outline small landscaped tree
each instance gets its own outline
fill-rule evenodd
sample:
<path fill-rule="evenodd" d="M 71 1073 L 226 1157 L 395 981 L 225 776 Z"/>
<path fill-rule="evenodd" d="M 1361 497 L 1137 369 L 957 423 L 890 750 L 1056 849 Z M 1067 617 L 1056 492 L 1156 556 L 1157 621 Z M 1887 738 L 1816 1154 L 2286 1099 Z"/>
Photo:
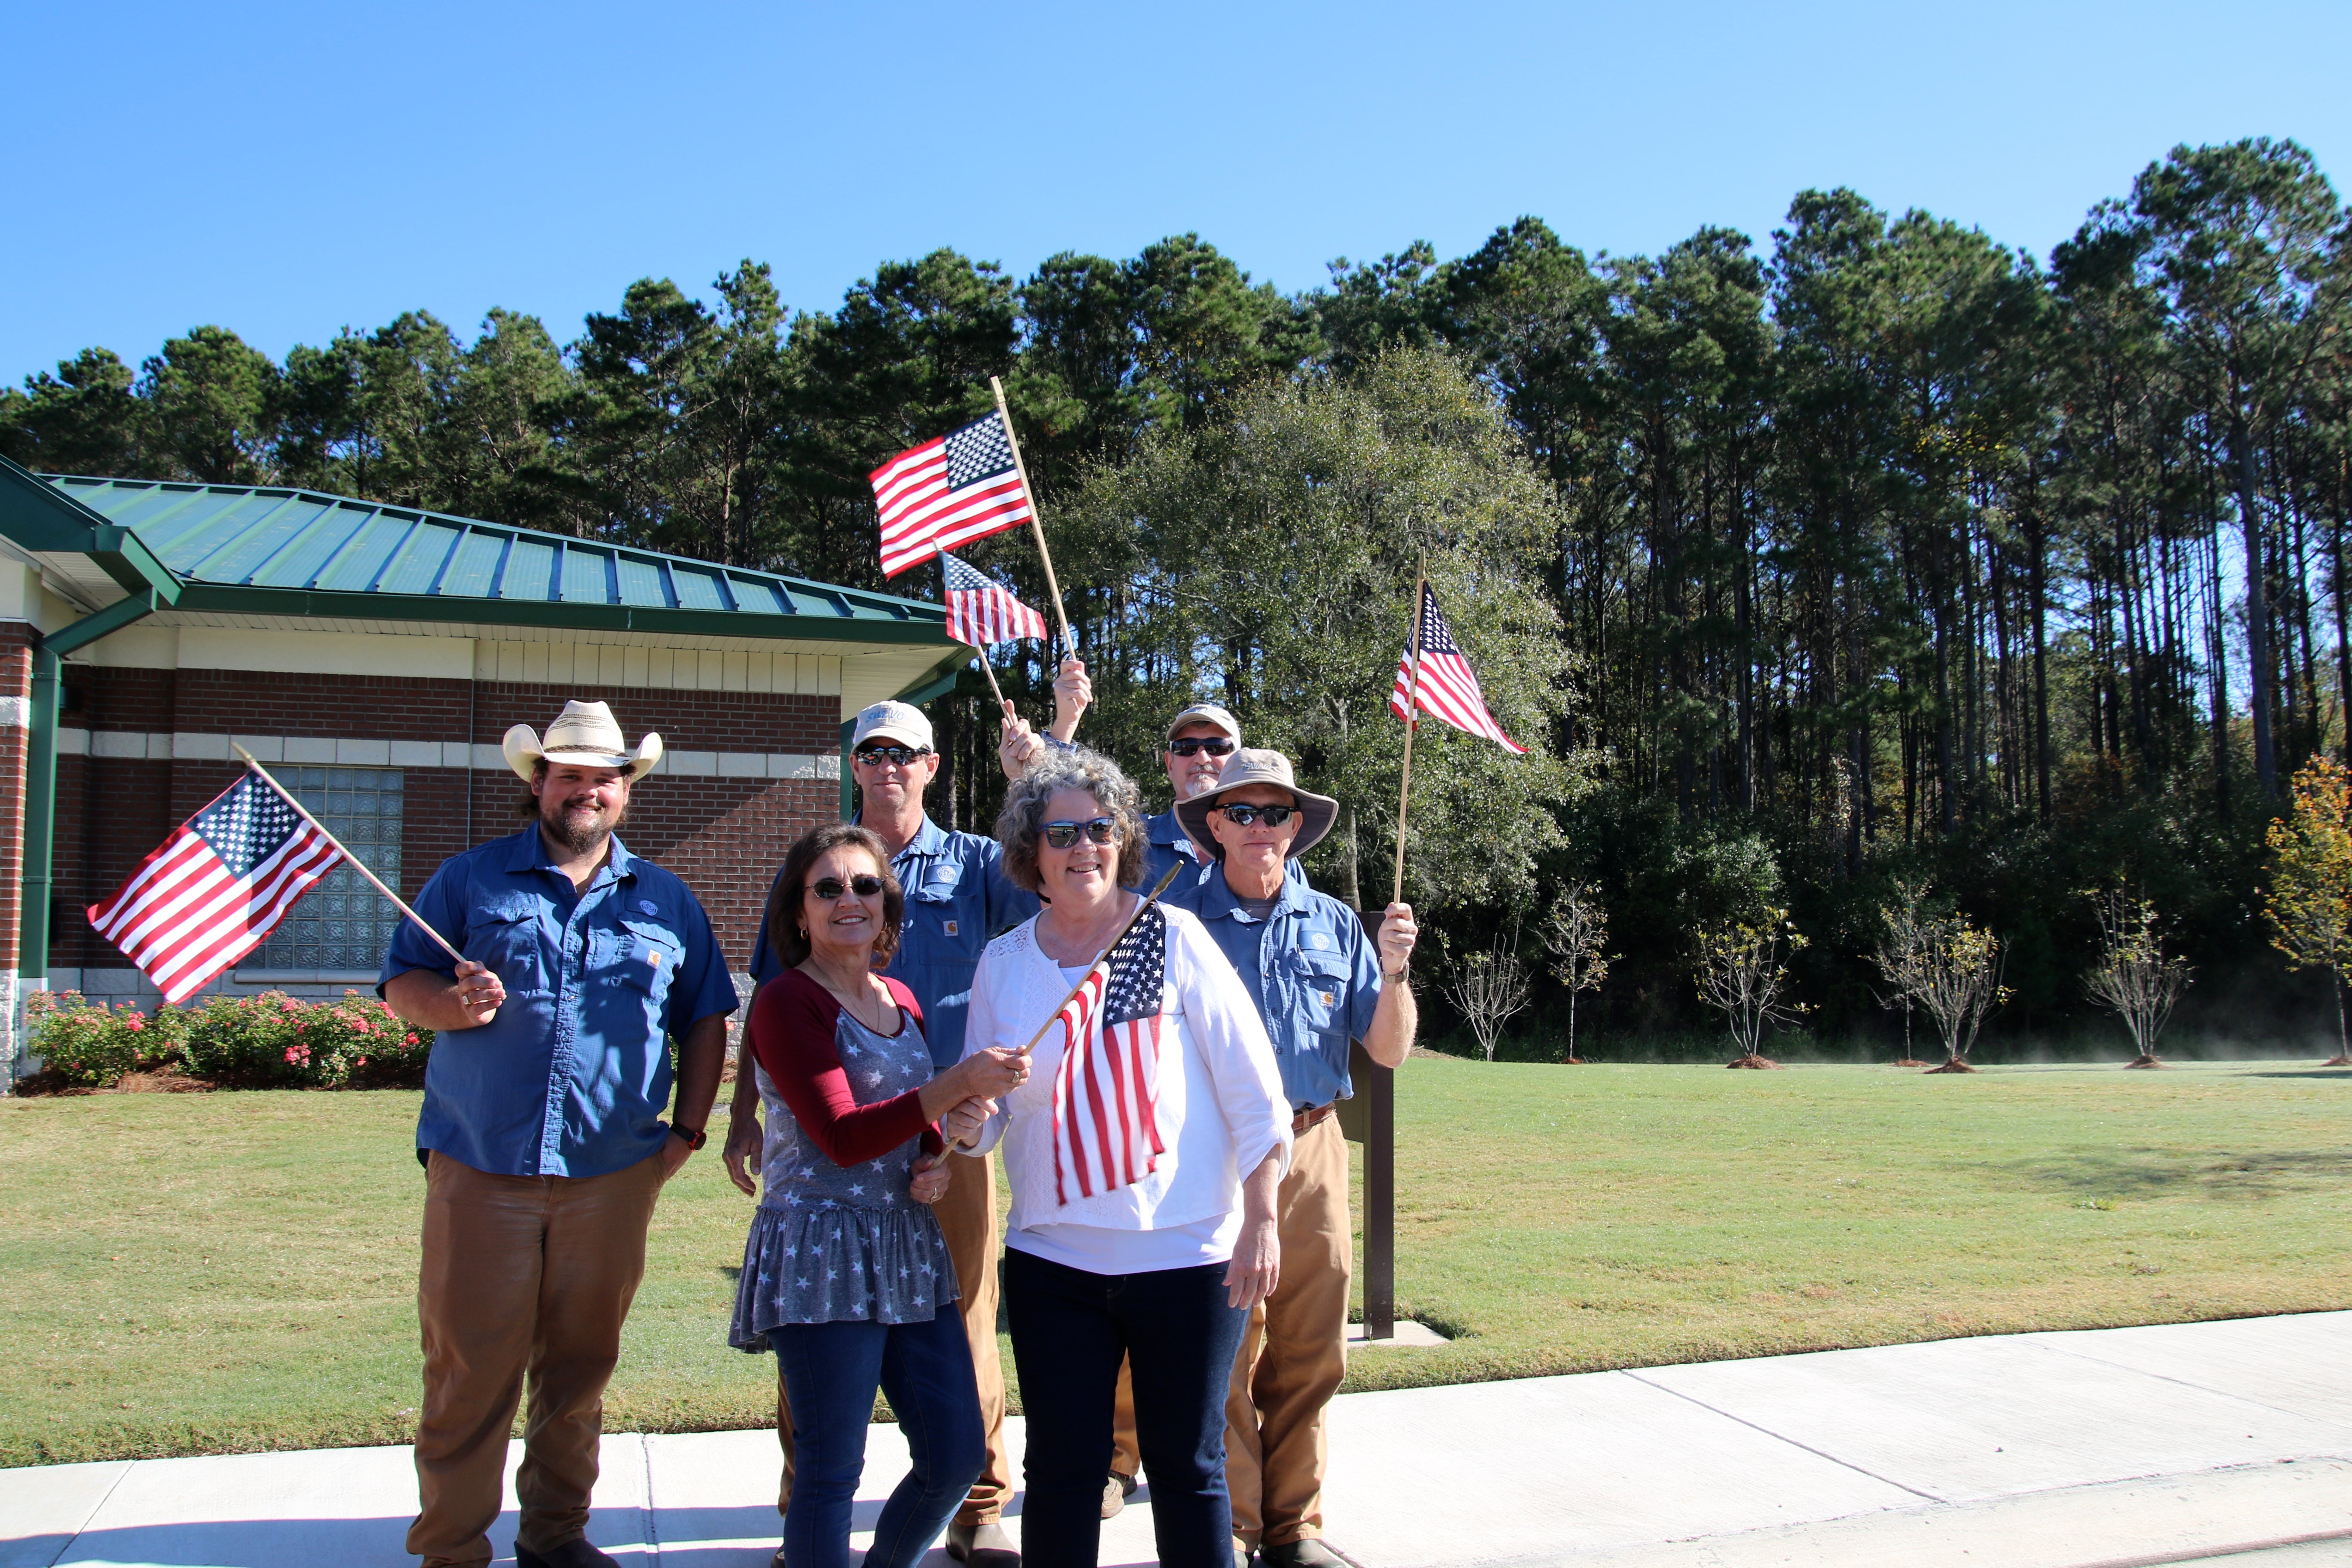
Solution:
<path fill-rule="evenodd" d="M 1605 981 L 1612 956 L 1603 952 L 1608 932 L 1608 913 L 1600 898 L 1598 886 L 1587 881 L 1571 882 L 1562 893 L 1544 931 L 1544 945 L 1553 959 L 1552 973 L 1567 990 L 1569 1002 L 1567 1061 L 1580 1063 L 1576 1046 L 1576 1016 L 1578 993 L 1597 988 Z"/>
<path fill-rule="evenodd" d="M 2164 953 L 2152 901 L 2129 898 L 2119 889 L 2095 896 L 2103 941 L 2097 963 L 2085 979 L 2086 990 L 2096 1003 L 2118 1013 L 2132 1037 L 2137 1055 L 2131 1068 L 2158 1067 L 2157 1042 L 2189 978 L 2186 960 Z"/>
<path fill-rule="evenodd" d="M 1918 941 L 1915 996 L 1937 1024 L 1946 1053 L 1945 1061 L 1929 1072 L 1963 1073 L 1974 1071 L 1967 1060 L 1985 1015 L 2011 994 L 2000 982 L 2000 942 L 1989 931 L 1974 927 L 1965 916 L 1956 912 L 1927 923 Z"/>
<path fill-rule="evenodd" d="M 1445 995 L 1467 1021 L 1486 1061 L 1493 1062 L 1503 1026 L 1528 1005 L 1530 988 L 1528 973 L 1511 945 L 1498 945 L 1495 950 L 1469 953 L 1456 967 L 1444 987 Z"/>
<path fill-rule="evenodd" d="M 1788 979 L 1787 958 L 1808 944 L 1805 937 L 1795 930 L 1785 910 L 1767 908 L 1759 924 L 1736 921 L 1699 932 L 1694 973 L 1702 1000 L 1725 1015 L 1736 1053 L 1729 1068 L 1771 1068 L 1780 1065 L 1761 1056 L 1759 1044 L 1767 1030 L 1796 1023 L 1805 1009 L 1786 1000 Z"/>
<path fill-rule="evenodd" d="M 2352 966 L 2352 824 L 2347 824 L 2347 808 L 2352 808 L 2352 777 L 2341 763 L 2318 756 L 2294 776 L 2291 816 L 2271 822 L 2265 839 L 2272 855 L 2270 888 L 2264 902 L 2273 942 L 2295 968 L 2326 969 L 2338 1022 L 2338 1052 L 2327 1065 L 2352 1065 L 2352 1052 L 2347 1047 L 2344 992 L 2347 966 Z"/>

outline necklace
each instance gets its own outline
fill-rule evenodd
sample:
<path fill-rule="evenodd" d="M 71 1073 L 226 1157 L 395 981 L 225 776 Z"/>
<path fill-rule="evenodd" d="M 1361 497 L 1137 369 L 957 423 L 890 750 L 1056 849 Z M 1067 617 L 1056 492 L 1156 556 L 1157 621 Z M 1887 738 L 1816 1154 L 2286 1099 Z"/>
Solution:
<path fill-rule="evenodd" d="M 895 1032 L 889 1027 L 891 1017 L 898 1010 L 885 988 L 868 973 L 861 977 L 862 984 L 854 991 L 837 984 L 812 959 L 799 966 L 839 1000 L 856 1020 L 876 1035 L 887 1037 Z"/>

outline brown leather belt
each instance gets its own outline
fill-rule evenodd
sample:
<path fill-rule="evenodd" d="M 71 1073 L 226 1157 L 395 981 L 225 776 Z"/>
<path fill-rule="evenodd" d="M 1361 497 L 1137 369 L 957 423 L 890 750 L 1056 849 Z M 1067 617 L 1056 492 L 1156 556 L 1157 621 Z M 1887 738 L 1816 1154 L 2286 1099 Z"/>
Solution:
<path fill-rule="evenodd" d="M 1321 1121 L 1336 1114 L 1336 1102 L 1297 1113 L 1291 1123 L 1294 1135 L 1302 1133 Z"/>

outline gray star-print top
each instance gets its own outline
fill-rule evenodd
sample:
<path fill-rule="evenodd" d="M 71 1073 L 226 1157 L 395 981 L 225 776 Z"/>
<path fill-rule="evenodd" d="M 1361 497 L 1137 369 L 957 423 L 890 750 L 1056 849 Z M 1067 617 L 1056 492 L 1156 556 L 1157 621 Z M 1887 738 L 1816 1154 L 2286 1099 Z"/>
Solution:
<path fill-rule="evenodd" d="M 762 1064 L 751 1062 L 765 1121 L 761 1199 L 747 1240 L 730 1340 L 737 1349 L 765 1351 L 767 1331 L 780 1325 L 848 1321 L 926 1322 L 961 1294 L 942 1233 L 929 1206 L 911 1198 L 908 1182 L 922 1140 L 912 1137 L 879 1156 L 843 1167 L 810 1136 Z M 852 1096 L 861 1108 L 896 1099 L 929 1081 L 935 1069 L 914 1011 L 903 1004 L 898 1034 L 884 1037 L 865 1026 L 848 1010 L 833 1006 L 833 1045 Z"/>

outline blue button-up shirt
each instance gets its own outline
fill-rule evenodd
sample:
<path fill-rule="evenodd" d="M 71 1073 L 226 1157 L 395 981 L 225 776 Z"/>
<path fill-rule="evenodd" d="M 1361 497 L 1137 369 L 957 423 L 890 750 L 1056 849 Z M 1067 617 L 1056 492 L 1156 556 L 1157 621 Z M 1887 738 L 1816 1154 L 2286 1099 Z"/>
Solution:
<path fill-rule="evenodd" d="M 941 829 L 926 815 L 916 835 L 890 863 L 905 894 L 899 948 L 884 972 L 908 986 L 924 1012 L 924 1030 L 935 1065 L 944 1069 L 961 1060 L 972 976 L 987 942 L 1039 911 L 1038 897 L 1015 887 L 1004 874 L 1002 849 L 993 838 Z M 781 972 L 762 916 L 752 973 L 762 983 Z"/>
<path fill-rule="evenodd" d="M 536 821 L 516 833 L 446 859 L 414 900 L 418 913 L 464 954 L 498 973 L 508 996 L 489 1024 L 439 1034 L 428 1059 L 417 1144 L 493 1174 L 593 1176 L 625 1169 L 661 1149 L 673 1077 L 665 1035 L 683 1036 L 700 1019 L 734 1011 L 738 998 L 705 911 L 680 879 L 611 839 L 609 858 L 583 889 L 551 863 Z M 404 920 L 389 946 L 377 989 L 409 969 L 456 973 L 448 955 Z"/>
<path fill-rule="evenodd" d="M 1145 819 L 1148 855 L 1147 868 L 1142 885 L 1146 889 L 1156 886 L 1171 867 L 1180 864 L 1198 869 L 1203 865 L 1197 849 L 1171 809 Z M 1191 876 L 1181 876 L 1169 889 L 1171 896 L 1195 879 Z"/>
<path fill-rule="evenodd" d="M 1310 888 L 1294 862 L 1288 863 L 1279 900 L 1262 922 L 1242 908 L 1220 868 L 1200 882 L 1196 894 L 1185 902 L 1237 972 L 1257 1005 L 1276 1052 L 1286 1096 L 1296 1110 L 1313 1109 L 1352 1095 L 1349 1046 L 1368 1032 L 1383 984 L 1376 947 L 1355 910 Z"/>

